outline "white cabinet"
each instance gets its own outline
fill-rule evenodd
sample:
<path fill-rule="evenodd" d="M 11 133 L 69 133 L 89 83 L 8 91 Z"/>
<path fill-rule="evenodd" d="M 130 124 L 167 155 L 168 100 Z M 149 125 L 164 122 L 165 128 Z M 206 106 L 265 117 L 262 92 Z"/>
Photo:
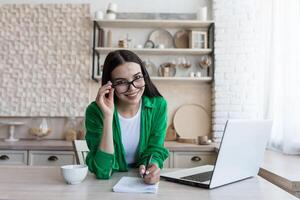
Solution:
<path fill-rule="evenodd" d="M 42 150 L 38 151 L 26 150 L 0 150 L 0 165 L 37 165 L 54 166 L 69 165 L 74 164 L 76 163 L 75 159 L 75 155 L 73 151 L 46 151 Z"/>
<path fill-rule="evenodd" d="M 188 168 L 195 167 L 203 165 L 214 165 L 216 160 L 217 154 L 216 152 L 210 151 L 212 152 L 202 151 L 178 151 L 174 150 L 176 151 L 171 151 L 170 150 L 168 159 L 164 161 L 164 168 Z"/>
<path fill-rule="evenodd" d="M 31 165 L 37 165 L 56 166 L 67 165 L 76 163 L 75 158 L 74 152 L 70 151 L 29 151 L 29 155 L 28 164 Z"/>
<path fill-rule="evenodd" d="M 173 159 L 173 168 L 187 168 L 200 166 L 209 164 L 214 165 L 216 158 L 216 153 L 212 152 L 174 152 Z"/>
<path fill-rule="evenodd" d="M 11 150 L 0 150 L 0 165 L 27 165 L 27 151 Z"/>

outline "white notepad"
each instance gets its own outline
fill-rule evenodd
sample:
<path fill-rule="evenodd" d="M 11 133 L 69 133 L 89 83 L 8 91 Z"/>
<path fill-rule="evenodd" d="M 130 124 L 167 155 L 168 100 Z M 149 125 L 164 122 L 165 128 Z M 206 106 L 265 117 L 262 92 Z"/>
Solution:
<path fill-rule="evenodd" d="M 118 182 L 113 188 L 114 193 L 115 192 L 128 193 L 157 193 L 159 183 L 152 185 L 145 184 L 142 179 L 143 178 L 133 177 L 122 177 Z"/>

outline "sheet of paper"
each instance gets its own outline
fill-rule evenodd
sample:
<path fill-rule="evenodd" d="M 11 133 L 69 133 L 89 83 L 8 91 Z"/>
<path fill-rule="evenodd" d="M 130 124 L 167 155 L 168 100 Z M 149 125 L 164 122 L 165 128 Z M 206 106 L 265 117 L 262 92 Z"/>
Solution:
<path fill-rule="evenodd" d="M 157 193 L 159 183 L 152 185 L 145 184 L 141 178 L 135 177 L 122 177 L 113 188 L 114 193 L 115 192 L 130 193 Z"/>

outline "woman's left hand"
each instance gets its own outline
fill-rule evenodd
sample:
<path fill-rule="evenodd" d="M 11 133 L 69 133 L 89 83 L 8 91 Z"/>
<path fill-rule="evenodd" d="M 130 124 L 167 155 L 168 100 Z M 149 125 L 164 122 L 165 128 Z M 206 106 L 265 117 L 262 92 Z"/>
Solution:
<path fill-rule="evenodd" d="M 160 178 L 160 168 L 155 164 L 151 164 L 149 168 L 146 171 L 146 167 L 144 165 L 140 165 L 139 170 L 140 175 L 142 176 L 144 180 L 145 183 L 148 184 L 157 184 L 155 183 L 159 182 Z M 143 176 L 145 174 L 144 178 Z"/>

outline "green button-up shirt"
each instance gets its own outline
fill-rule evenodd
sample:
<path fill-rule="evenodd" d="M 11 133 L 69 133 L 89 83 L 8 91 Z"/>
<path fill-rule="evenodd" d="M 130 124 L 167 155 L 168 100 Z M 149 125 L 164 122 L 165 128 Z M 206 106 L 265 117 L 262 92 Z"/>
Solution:
<path fill-rule="evenodd" d="M 110 154 L 100 150 L 99 145 L 102 137 L 103 123 L 103 114 L 101 110 L 95 102 L 92 102 L 86 109 L 85 123 L 86 129 L 86 141 L 90 151 L 87 156 L 86 161 L 90 171 L 95 174 L 98 179 L 109 179 L 114 171 L 128 171 L 128 164 L 126 163 L 125 152 L 121 138 L 121 132 L 117 110 L 115 105 L 112 127 L 113 127 L 114 154 Z M 136 158 L 136 166 L 143 164 L 145 165 L 152 153 L 152 163 L 156 163 L 162 169 L 164 160 L 167 159 L 169 152 L 164 146 L 164 141 L 166 133 L 167 123 L 167 101 L 162 97 L 156 97 L 150 98 L 144 95 L 142 98 L 141 122 L 140 131 L 140 138 Z"/>

